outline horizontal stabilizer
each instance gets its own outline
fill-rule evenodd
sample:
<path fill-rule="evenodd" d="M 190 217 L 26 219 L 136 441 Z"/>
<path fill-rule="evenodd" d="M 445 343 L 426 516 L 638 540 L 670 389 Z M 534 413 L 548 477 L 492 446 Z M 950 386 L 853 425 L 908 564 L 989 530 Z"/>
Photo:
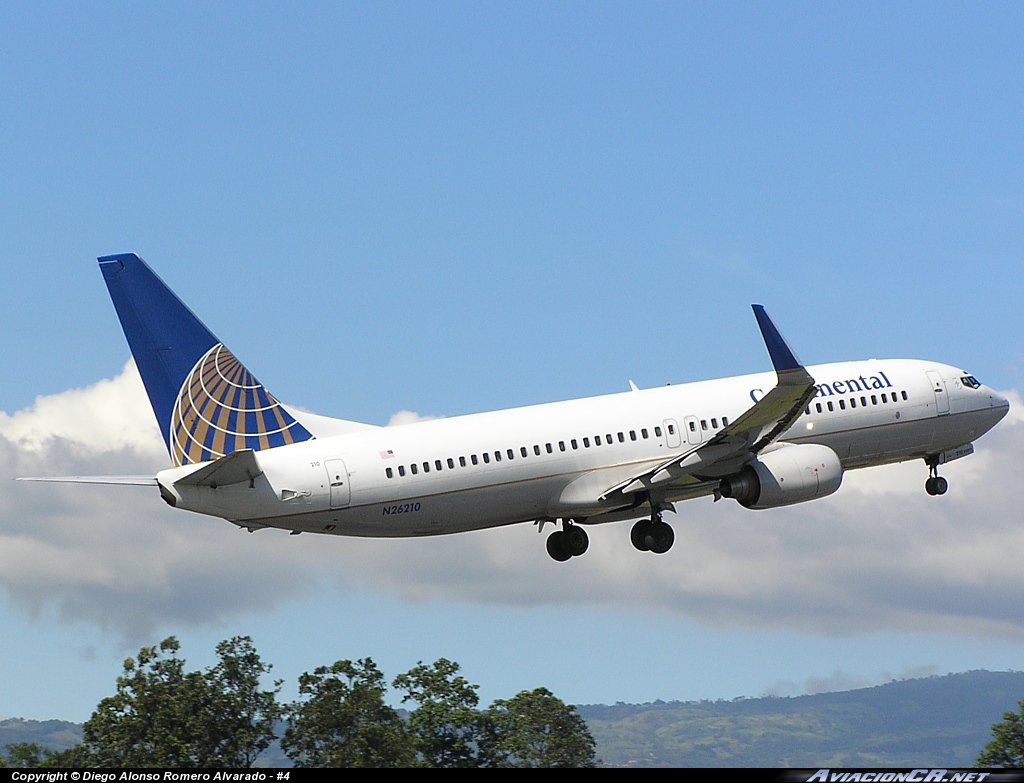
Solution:
<path fill-rule="evenodd" d="M 42 477 L 18 477 L 17 481 L 38 482 L 69 483 L 115 485 L 138 486 L 157 486 L 157 477 L 150 475 L 104 475 L 102 476 L 64 476 Z"/>
<path fill-rule="evenodd" d="M 263 473 L 258 461 L 254 450 L 246 449 L 231 453 L 206 465 L 174 482 L 177 485 L 215 487 L 243 482 L 251 482 Z"/>

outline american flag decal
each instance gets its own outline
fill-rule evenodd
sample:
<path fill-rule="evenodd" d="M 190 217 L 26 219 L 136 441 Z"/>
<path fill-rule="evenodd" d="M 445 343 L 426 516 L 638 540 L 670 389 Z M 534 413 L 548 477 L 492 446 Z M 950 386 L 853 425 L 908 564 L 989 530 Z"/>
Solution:
<path fill-rule="evenodd" d="M 389 459 L 395 457 L 393 450 L 389 450 L 381 451 L 379 452 L 381 459 Z"/>

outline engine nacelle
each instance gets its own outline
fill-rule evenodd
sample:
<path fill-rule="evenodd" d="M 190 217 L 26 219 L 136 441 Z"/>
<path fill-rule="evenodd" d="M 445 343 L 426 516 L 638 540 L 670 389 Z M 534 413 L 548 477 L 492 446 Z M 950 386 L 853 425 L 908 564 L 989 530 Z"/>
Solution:
<path fill-rule="evenodd" d="M 763 509 L 789 505 L 829 495 L 837 491 L 841 484 L 843 472 L 839 459 L 835 452 L 823 445 L 802 444 L 798 445 L 781 445 L 744 467 L 739 473 L 721 480 L 720 490 L 723 497 L 735 499 L 746 508 Z"/>

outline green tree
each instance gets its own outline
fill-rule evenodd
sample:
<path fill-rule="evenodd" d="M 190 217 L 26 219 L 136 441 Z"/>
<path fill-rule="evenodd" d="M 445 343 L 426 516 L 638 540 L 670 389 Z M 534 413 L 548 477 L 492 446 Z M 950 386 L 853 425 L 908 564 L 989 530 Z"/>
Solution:
<path fill-rule="evenodd" d="M 42 766 L 51 754 L 49 750 L 35 743 L 27 742 L 7 744 L 5 748 L 7 752 L 6 756 L 0 755 L 0 767 L 19 768 L 36 768 Z"/>
<path fill-rule="evenodd" d="M 1020 700 L 1020 713 L 1006 712 L 1002 721 L 993 724 L 992 729 L 993 738 L 985 747 L 976 760 L 976 765 L 980 767 L 997 767 L 1024 768 L 1024 700 Z"/>
<path fill-rule="evenodd" d="M 215 740 L 210 735 L 207 717 L 212 712 L 213 696 L 206 680 L 199 672 L 185 672 L 185 660 L 177 656 L 181 644 L 173 637 L 168 637 L 156 647 L 142 647 L 136 659 L 129 658 L 124 661 L 122 675 L 117 678 L 117 693 L 102 700 L 84 726 L 84 743 L 90 749 L 99 767 L 199 767 L 215 763 Z"/>
<path fill-rule="evenodd" d="M 8 756 L 0 755 L 0 768 L 6 767 L 21 768 L 53 768 L 86 767 L 92 766 L 91 756 L 86 748 L 80 744 L 61 751 L 53 751 L 35 743 L 23 742 L 6 745 Z"/>
<path fill-rule="evenodd" d="M 304 673 L 299 679 L 300 700 L 289 706 L 286 728 L 281 743 L 283 750 L 300 767 L 386 767 L 409 766 L 415 758 L 412 743 L 403 721 L 395 710 L 383 703 L 386 687 L 384 676 L 369 657 L 358 661 L 341 660 L 328 667 L 319 667 L 312 674 Z"/>
<path fill-rule="evenodd" d="M 491 734 L 487 741 L 487 751 L 497 765 L 517 767 L 596 767 L 595 742 L 585 722 L 576 711 L 574 706 L 565 704 L 544 687 L 529 691 L 522 691 L 511 699 L 495 701 L 487 711 Z"/>
<path fill-rule="evenodd" d="M 259 689 L 260 677 L 271 669 L 263 664 L 248 637 L 236 637 L 218 644 L 219 663 L 205 672 L 185 671 L 185 661 L 177 655 L 181 644 L 172 636 L 155 647 L 143 647 L 136 658 L 127 658 L 114 695 L 103 699 L 84 726 L 83 744 L 93 765 L 105 767 L 168 767 L 249 766 L 274 738 L 273 723 L 281 713 L 276 701 L 279 682 L 271 692 Z"/>
<path fill-rule="evenodd" d="M 406 692 L 402 703 L 411 701 L 417 705 L 408 718 L 408 725 L 417 755 L 417 766 L 452 768 L 469 768 L 489 765 L 481 753 L 481 739 L 485 729 L 485 717 L 476 708 L 479 700 L 476 692 L 479 686 L 470 683 L 458 673 L 460 668 L 458 663 L 442 658 L 429 667 L 421 662 L 407 673 L 397 676 L 393 683 L 394 687 Z"/>
<path fill-rule="evenodd" d="M 249 768 L 276 737 L 274 729 L 283 712 L 277 701 L 281 680 L 274 681 L 272 690 L 261 690 L 261 679 L 272 670 L 271 664 L 264 664 L 255 649 L 251 637 L 241 636 L 220 642 L 215 649 L 220 660 L 206 675 L 214 700 L 211 718 L 217 742 L 216 756 L 226 766 L 236 768 Z"/>

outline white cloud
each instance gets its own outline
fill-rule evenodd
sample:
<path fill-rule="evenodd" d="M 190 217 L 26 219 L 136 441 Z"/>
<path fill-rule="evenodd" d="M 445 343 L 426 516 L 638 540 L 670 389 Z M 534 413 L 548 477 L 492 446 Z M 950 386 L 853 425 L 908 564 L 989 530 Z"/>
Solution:
<path fill-rule="evenodd" d="M 61 440 L 92 452 L 114 451 L 129 448 L 147 457 L 160 457 L 164 452 L 159 433 L 140 378 L 133 361 L 129 360 L 122 372 L 114 379 L 104 380 L 84 389 L 76 389 L 45 397 L 38 397 L 32 406 L 12 415 L 0 411 L 0 435 L 21 450 L 37 453 L 53 450 L 54 441 Z"/>
<path fill-rule="evenodd" d="M 1015 477 L 1024 473 L 1024 408 L 1015 394 L 1008 419 L 977 444 L 978 454 L 945 467 L 951 492 L 935 499 L 922 491 L 926 470 L 921 463 L 851 473 L 835 496 L 800 506 L 761 512 L 750 512 L 729 501 L 700 500 L 679 504 L 675 548 L 663 557 L 635 552 L 628 542 L 628 522 L 592 528 L 588 555 L 559 565 L 546 557 L 543 538 L 527 525 L 432 539 L 376 540 L 292 536 L 271 529 L 250 535 L 223 521 L 172 510 L 145 488 L 28 485 L 7 480 L 18 475 L 148 472 L 168 463 L 133 364 L 119 376 L 91 387 L 37 400 L 32 407 L 0 419 L 0 589 L 30 613 L 54 605 L 67 620 L 90 622 L 116 631 L 133 643 L 159 626 L 213 625 L 232 615 L 272 607 L 328 582 L 336 589 L 357 588 L 390 592 L 412 602 L 441 601 L 514 605 L 573 604 L 662 611 L 714 625 L 786 627 L 808 632 L 838 634 L 893 629 L 1021 637 L 1024 633 L 1024 575 L 1018 565 L 1024 542 Z"/>
<path fill-rule="evenodd" d="M 401 410 L 391 416 L 386 426 L 400 426 L 425 421 L 436 420 L 444 416 L 423 415 L 407 410 Z"/>
<path fill-rule="evenodd" d="M 14 483 L 15 476 L 154 472 L 170 464 L 134 364 L 129 363 L 120 375 L 87 388 L 37 399 L 33 406 L 12 415 L 0 413 L 0 587 L 14 604 L 33 614 L 54 605 L 64 619 L 83 621 L 112 629 L 133 645 L 161 624 L 214 624 L 236 612 L 257 610 L 310 589 L 316 583 L 300 565 L 314 547 L 296 541 L 283 556 L 276 540 L 251 536 L 222 521 L 173 511 L 147 488 Z"/>

